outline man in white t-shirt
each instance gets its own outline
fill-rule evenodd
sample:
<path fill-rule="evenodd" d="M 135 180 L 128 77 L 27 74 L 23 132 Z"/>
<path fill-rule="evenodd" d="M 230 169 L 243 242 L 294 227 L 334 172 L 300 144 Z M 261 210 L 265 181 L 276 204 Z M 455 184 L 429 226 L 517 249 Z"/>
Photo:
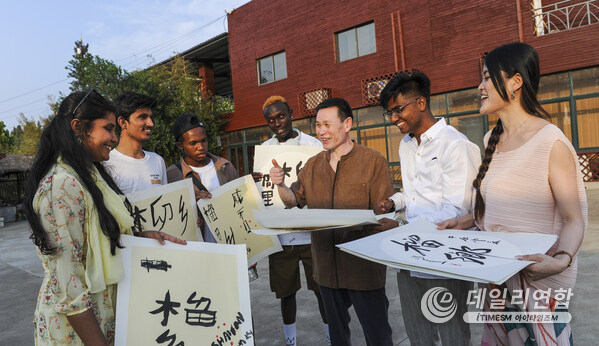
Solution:
<path fill-rule="evenodd" d="M 208 136 L 204 125 L 194 113 L 187 113 L 180 116 L 175 122 L 172 129 L 172 133 L 176 140 L 176 145 L 183 153 L 181 160 L 167 169 L 168 182 L 173 182 L 188 178 L 192 179 L 196 201 L 201 198 L 211 198 L 210 192 L 228 182 L 238 178 L 237 171 L 230 162 L 223 158 L 212 154 L 208 152 Z M 202 230 L 203 241 L 216 243 L 216 240 L 204 223 L 200 212 L 198 210 L 198 225 Z"/>
<path fill-rule="evenodd" d="M 299 261 L 303 263 L 308 289 L 313 291 L 316 295 L 320 312 L 324 325 L 327 341 L 330 340 L 328 327 L 320 294 L 317 283 L 313 279 L 312 270 L 311 237 L 309 232 L 295 232 L 291 234 L 284 234 L 277 236 L 284 250 L 269 256 L 269 276 L 271 289 L 280 300 L 284 331 L 287 345 L 296 345 L 296 292 L 301 288 L 300 279 Z M 302 132 L 292 127 L 292 111 L 283 96 L 270 96 L 263 105 L 263 114 L 267 123 L 273 133 L 272 137 L 261 145 L 291 145 L 314 146 L 322 147 L 322 143 L 317 139 Z"/>
<path fill-rule="evenodd" d="M 472 211 L 471 199 L 473 190 L 472 183 L 476 176 L 481 160 L 479 148 L 464 135 L 451 126 L 447 125 L 444 119 L 436 120 L 430 108 L 430 81 L 424 73 L 416 70 L 400 71 L 383 89 L 380 98 L 385 117 L 397 127 L 404 136 L 399 144 L 403 190 L 375 204 L 375 212 L 384 213 L 393 210 L 403 210 L 408 222 L 418 218 L 424 218 L 431 222 L 439 222 L 464 215 Z M 461 318 L 468 310 L 467 299 L 468 293 L 472 286 L 470 282 L 401 269 L 397 277 L 401 305 L 406 331 L 412 345 L 470 345 L 470 326 Z M 452 318 L 443 323 L 435 323 L 427 319 L 421 310 L 421 302 L 424 296 L 429 290 L 440 287 L 447 291 L 453 299 L 456 312 Z M 446 307 L 446 303 L 436 302 L 439 306 Z"/>
<path fill-rule="evenodd" d="M 149 96 L 132 92 L 128 92 L 119 96 L 115 101 L 117 122 L 121 130 L 119 142 L 116 148 L 111 151 L 109 160 L 105 164 L 107 169 L 122 192 L 126 194 L 147 189 L 157 185 L 163 185 L 167 183 L 165 162 L 160 155 L 142 149 L 143 142 L 149 140 L 154 124 L 152 118 L 152 111 L 156 104 L 156 100 Z"/>

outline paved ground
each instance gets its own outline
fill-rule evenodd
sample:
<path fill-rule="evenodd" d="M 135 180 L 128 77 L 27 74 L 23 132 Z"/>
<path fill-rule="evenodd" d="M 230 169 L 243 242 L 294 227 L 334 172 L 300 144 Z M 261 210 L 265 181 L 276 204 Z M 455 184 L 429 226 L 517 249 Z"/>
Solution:
<path fill-rule="evenodd" d="M 32 328 L 32 317 L 43 272 L 40 262 L 35 252 L 32 242 L 28 238 L 29 232 L 28 225 L 23 222 L 7 224 L 0 232 L 0 318 L 0 346 L 33 345 Z M 597 268 L 599 264 L 599 184 L 588 186 L 587 191 L 589 198 L 590 224 L 579 256 L 579 269 L 578 280 L 570 308 L 573 318 L 574 341 L 575 345 L 597 345 L 596 336 L 599 332 L 597 310 L 593 302 L 599 294 L 599 272 Z M 268 281 L 268 262 L 264 260 L 258 264 L 259 279 L 250 284 L 252 309 L 256 331 L 256 345 L 284 345 L 284 341 L 278 301 L 270 291 Z M 314 295 L 307 290 L 300 290 L 297 295 L 298 311 L 297 321 L 298 331 L 298 345 L 325 345 L 323 329 Z M 389 269 L 386 289 L 390 304 L 389 314 L 393 330 L 393 338 L 395 345 L 409 345 L 403 324 L 394 270 Z M 365 345 L 363 335 L 357 318 L 352 314 L 351 330 L 353 345 Z M 480 344 L 482 325 L 472 325 L 473 345 Z"/>

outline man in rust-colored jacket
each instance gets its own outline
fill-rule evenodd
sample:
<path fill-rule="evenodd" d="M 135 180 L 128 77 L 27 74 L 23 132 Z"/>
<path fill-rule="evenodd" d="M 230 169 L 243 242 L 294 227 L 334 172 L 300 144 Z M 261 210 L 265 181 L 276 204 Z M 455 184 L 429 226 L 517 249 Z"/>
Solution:
<path fill-rule="evenodd" d="M 337 98 L 331 98 L 317 105 L 316 132 L 326 150 L 308 160 L 298 177 L 298 181 L 289 188 L 284 184 L 284 172 L 275 161 L 270 173 L 271 181 L 277 185 L 281 198 L 287 207 L 306 206 L 311 209 L 372 209 L 376 201 L 393 194 L 392 180 L 386 160 L 380 153 L 351 141 L 349 134 L 353 121 L 351 108 L 345 100 Z M 362 226 L 333 230 L 312 232 L 312 252 L 314 268 L 314 278 L 319 285 L 331 334 L 332 345 L 350 345 L 349 317 L 348 308 L 353 305 L 362 326 L 367 344 L 381 346 L 392 345 L 392 332 L 388 320 L 388 302 L 385 291 L 386 267 L 340 251 L 335 245 L 361 238 L 397 226 L 397 222 L 383 218 L 380 226 Z"/>

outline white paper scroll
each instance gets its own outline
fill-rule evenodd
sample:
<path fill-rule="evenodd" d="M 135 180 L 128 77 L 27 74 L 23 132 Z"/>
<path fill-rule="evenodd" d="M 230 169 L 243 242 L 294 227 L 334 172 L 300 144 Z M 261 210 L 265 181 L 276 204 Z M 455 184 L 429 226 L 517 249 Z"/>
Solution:
<path fill-rule="evenodd" d="M 342 250 L 357 256 L 392 267 L 411 270 L 470 281 L 501 284 L 525 267 L 534 262 L 517 260 L 514 256 L 537 253 L 545 253 L 555 242 L 557 237 L 553 235 L 526 233 L 513 233 L 448 230 L 438 231 L 435 224 L 423 219 L 417 219 L 407 225 L 337 246 Z"/>
<path fill-rule="evenodd" d="M 148 189 L 127 194 L 128 199 L 132 205 L 133 209 L 132 215 L 136 224 L 142 226 L 144 230 L 157 230 L 172 235 L 181 239 L 195 241 L 202 240 L 201 235 L 197 227 L 197 212 L 193 187 L 192 179 L 183 179 L 183 180 L 168 184 L 155 187 Z"/>
<path fill-rule="evenodd" d="M 253 345 L 253 337 L 245 245 L 224 245 L 190 241 L 186 246 L 168 242 L 161 246 L 156 240 L 122 235 L 122 241 L 125 248 L 121 250 L 125 273 L 125 278 L 118 283 L 115 340 L 115 346 L 145 345 L 144 346 L 173 344 L 204 345 Z"/>
<path fill-rule="evenodd" d="M 263 234 L 281 234 L 299 231 L 317 231 L 352 226 L 378 224 L 378 219 L 372 210 L 350 209 L 302 209 L 294 208 L 292 209 L 272 209 L 258 210 L 254 211 L 254 215 L 258 221 L 264 228 L 252 230 L 254 233 Z M 385 216 L 392 218 L 393 216 L 390 214 Z"/>
<path fill-rule="evenodd" d="M 260 195 L 250 174 L 227 183 L 212 191 L 212 199 L 199 199 L 197 204 L 207 224 L 219 244 L 246 244 L 248 261 L 250 265 L 271 254 L 283 250 L 276 236 L 257 235 L 251 230 L 262 227 L 256 220 L 254 216 L 254 210 L 264 209 Z"/>

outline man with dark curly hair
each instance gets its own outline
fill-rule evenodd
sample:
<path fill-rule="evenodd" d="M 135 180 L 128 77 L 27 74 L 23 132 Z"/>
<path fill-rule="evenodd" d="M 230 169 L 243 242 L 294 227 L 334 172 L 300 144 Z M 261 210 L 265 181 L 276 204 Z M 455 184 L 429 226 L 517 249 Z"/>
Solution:
<path fill-rule="evenodd" d="M 143 150 L 142 143 L 150 139 L 154 123 L 152 117 L 152 112 L 156 105 L 156 100 L 149 96 L 132 92 L 126 92 L 115 99 L 117 123 L 120 129 L 120 138 L 117 147 L 110 152 L 110 158 L 105 164 L 111 175 L 121 190 L 125 194 L 150 188 L 154 186 L 167 183 L 166 166 L 163 158 L 156 153 Z"/>

